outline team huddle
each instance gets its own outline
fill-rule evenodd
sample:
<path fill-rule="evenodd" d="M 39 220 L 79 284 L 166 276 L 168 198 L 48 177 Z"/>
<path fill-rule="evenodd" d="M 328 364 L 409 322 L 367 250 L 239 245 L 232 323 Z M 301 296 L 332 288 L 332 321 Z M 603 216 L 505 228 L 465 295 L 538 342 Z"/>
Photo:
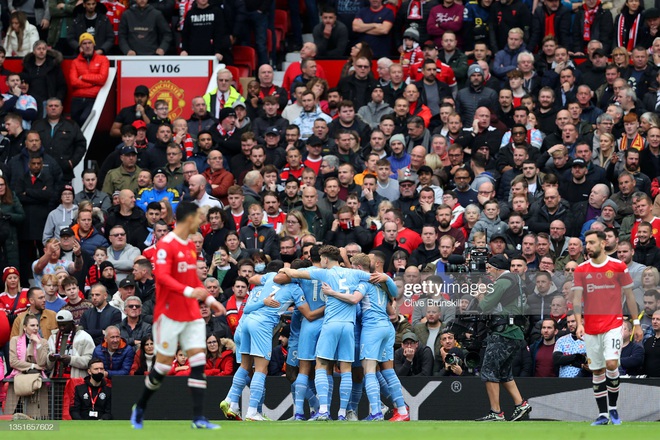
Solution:
<path fill-rule="evenodd" d="M 234 376 L 231 390 L 219 406 L 229 419 L 240 419 L 239 399 L 245 386 L 250 384 L 250 400 L 245 419 L 253 421 L 268 420 L 262 413 L 265 379 L 271 355 L 273 332 L 281 317 L 291 306 L 295 306 L 287 362 L 293 371 L 300 368 L 292 387 L 295 403 L 295 420 L 305 420 L 304 401 L 309 403 L 311 420 L 330 420 L 329 410 L 332 391 L 334 364 L 338 363 L 341 372 L 339 420 L 348 420 L 358 401 L 350 397 L 362 393 L 362 383 L 354 390 L 351 369 L 362 361 L 365 371 L 365 387 L 370 405 L 368 420 L 383 420 L 381 393 L 390 396 L 395 406 L 394 422 L 410 420 L 404 401 L 400 382 L 393 369 L 394 329 L 389 320 L 391 301 L 396 295 L 397 287 L 388 275 L 370 273 L 371 263 L 367 255 L 359 254 L 352 257 L 352 269 L 340 267 L 341 251 L 333 246 L 313 247 L 312 260 L 313 267 L 305 267 L 304 261 L 285 269 L 282 262 L 271 262 L 264 275 L 256 275 L 249 281 L 256 286 L 251 292 L 235 335 L 237 359 L 242 366 Z M 193 429 L 219 429 L 218 425 L 209 422 L 202 413 L 206 382 L 204 374 L 205 356 L 204 324 L 199 311 L 199 302 L 204 302 L 216 312 L 223 311 L 222 305 L 209 294 L 196 276 L 194 245 L 187 238 L 199 228 L 201 214 L 193 203 L 181 202 L 177 208 L 177 226 L 158 246 L 155 263 L 157 302 L 153 327 L 157 356 L 153 369 L 146 378 L 142 398 L 132 407 L 131 422 L 134 429 L 141 429 L 148 401 L 158 389 L 169 370 L 178 346 L 187 353 L 192 368 L 188 383 L 193 399 Z M 313 383 L 309 381 L 313 361 L 316 361 Z M 349 409 L 349 399 L 355 405 Z"/>

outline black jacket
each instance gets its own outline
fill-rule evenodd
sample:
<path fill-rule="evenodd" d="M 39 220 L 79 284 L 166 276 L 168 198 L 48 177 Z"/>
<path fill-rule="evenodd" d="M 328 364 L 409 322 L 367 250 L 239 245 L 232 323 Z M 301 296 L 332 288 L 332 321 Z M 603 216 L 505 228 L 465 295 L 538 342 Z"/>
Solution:
<path fill-rule="evenodd" d="M 53 128 L 47 119 L 42 119 L 38 120 L 32 124 L 32 130 L 39 132 L 42 144 L 46 152 L 56 159 L 63 172 L 64 181 L 71 181 L 74 177 L 73 169 L 83 158 L 86 152 L 87 146 L 87 142 L 76 122 L 61 117 L 58 123 Z"/>
<path fill-rule="evenodd" d="M 433 372 L 434 362 L 433 353 L 429 347 L 420 344 L 411 363 L 403 356 L 403 347 L 396 350 L 394 354 L 394 366 L 397 376 L 401 377 L 416 376 L 432 376 Z"/>
<path fill-rule="evenodd" d="M 86 310 L 82 316 L 80 322 L 80 326 L 93 338 L 95 345 L 100 345 L 104 339 L 103 331 L 110 325 L 114 325 L 118 326 L 122 320 L 121 312 L 116 308 L 108 304 L 107 304 L 101 312 L 98 311 L 96 307 L 91 308 Z"/>
<path fill-rule="evenodd" d="M 566 47 L 572 47 L 571 32 L 571 27 L 572 11 L 560 2 L 559 7 L 555 13 L 554 22 L 555 35 L 558 40 L 559 45 Z M 546 13 L 547 9 L 540 3 L 532 15 L 532 22 L 530 40 L 527 46 L 530 50 L 535 51 L 541 46 L 544 35 L 546 34 L 545 29 Z"/>
<path fill-rule="evenodd" d="M 635 252 L 633 256 L 633 261 L 642 264 L 646 266 L 652 266 L 660 269 L 660 248 L 657 247 L 656 242 L 654 237 L 651 237 L 649 243 L 642 245 L 639 241 L 635 247 Z"/>
<path fill-rule="evenodd" d="M 90 375 L 84 378 L 84 383 L 76 386 L 74 390 L 74 399 L 73 404 L 70 409 L 70 413 L 72 420 L 111 420 L 113 417 L 111 413 L 111 401 L 112 389 L 107 384 L 105 379 L 102 380 L 99 387 L 92 386 L 90 382 Z M 96 418 L 91 415 L 92 412 L 97 412 Z M 94 404 L 91 403 L 94 399 Z"/>
<path fill-rule="evenodd" d="M 94 28 L 94 37 L 96 49 L 102 50 L 104 54 L 108 54 L 114 45 L 114 31 L 111 23 L 107 16 L 107 8 L 101 3 L 97 3 L 96 10 L 97 15 Z M 80 4 L 73 9 L 74 18 L 68 28 L 67 40 L 70 47 L 77 53 L 79 48 L 79 38 L 81 34 L 88 32 L 86 23 L 84 6 Z"/>
<path fill-rule="evenodd" d="M 230 33 L 224 25 L 225 20 L 224 9 L 212 6 L 202 9 L 198 8 L 195 2 L 186 15 L 181 34 L 182 48 L 190 55 L 212 55 L 219 53 L 223 55 L 223 63 L 227 64 L 226 56 L 231 57 L 231 48 Z"/>
<path fill-rule="evenodd" d="M 612 44 L 614 35 L 613 18 L 609 10 L 604 10 L 600 5 L 591 27 L 591 32 L 590 39 L 600 41 L 603 45 L 603 49 L 606 54 L 610 53 L 612 49 Z M 586 48 L 587 45 L 584 39 L 584 26 L 585 12 L 583 8 L 579 8 L 575 13 L 573 19 L 573 23 L 572 48 L 573 52 L 578 52 L 587 53 Z"/>
<path fill-rule="evenodd" d="M 358 109 L 371 101 L 371 92 L 378 83 L 371 74 L 365 80 L 361 80 L 350 74 L 349 76 L 342 78 L 339 82 L 337 86 L 343 99 L 352 101 L 356 109 Z"/>
<path fill-rule="evenodd" d="M 43 102 L 52 97 L 58 97 L 63 103 L 67 90 L 67 84 L 60 64 L 62 60 L 62 54 L 53 50 L 48 50 L 46 59 L 41 66 L 37 66 L 35 57 L 32 52 L 25 56 L 23 62 L 23 72 L 28 78 L 30 85 L 29 93 L 36 99 L 39 111 L 41 112 L 43 108 Z"/>

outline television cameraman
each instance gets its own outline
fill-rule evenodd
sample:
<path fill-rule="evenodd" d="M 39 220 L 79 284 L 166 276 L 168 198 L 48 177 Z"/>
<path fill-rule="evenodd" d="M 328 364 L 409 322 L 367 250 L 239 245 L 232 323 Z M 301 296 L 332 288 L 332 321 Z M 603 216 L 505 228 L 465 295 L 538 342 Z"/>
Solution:
<path fill-rule="evenodd" d="M 480 311 L 485 315 L 492 314 L 489 323 L 489 334 L 486 340 L 486 346 L 481 373 L 481 377 L 485 382 L 491 409 L 488 415 L 476 421 L 505 421 L 504 414 L 501 408 L 499 398 L 501 384 L 511 396 L 516 406 L 509 421 L 515 421 L 519 420 L 531 411 L 532 407 L 522 397 L 513 378 L 512 369 L 512 363 L 524 341 L 523 329 L 519 326 L 524 310 L 524 293 L 521 288 L 521 280 L 519 275 L 509 272 L 510 262 L 504 255 L 495 255 L 489 259 L 485 269 L 495 282 L 485 293 L 481 293 L 477 296 Z M 495 309 L 502 309 L 496 315 Z"/>

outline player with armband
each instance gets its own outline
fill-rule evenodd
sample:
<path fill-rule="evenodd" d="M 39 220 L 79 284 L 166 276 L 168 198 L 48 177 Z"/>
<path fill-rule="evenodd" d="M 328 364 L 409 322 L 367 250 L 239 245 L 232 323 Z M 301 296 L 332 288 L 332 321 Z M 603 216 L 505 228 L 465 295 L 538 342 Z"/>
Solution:
<path fill-rule="evenodd" d="M 574 310 L 577 325 L 576 337 L 584 339 L 587 355 L 587 362 L 593 374 L 592 378 L 594 394 L 600 415 L 592 425 L 621 424 L 617 408 L 619 389 L 619 362 L 622 346 L 623 322 L 622 293 L 632 317 L 638 317 L 638 310 L 633 291 L 633 281 L 624 262 L 609 257 L 605 251 L 606 234 L 601 231 L 590 230 L 585 233 L 586 250 L 589 260 L 582 263 L 575 269 L 573 288 L 575 295 L 573 300 Z M 634 338 L 636 342 L 641 342 L 643 335 L 639 320 L 634 318 Z"/>
<path fill-rule="evenodd" d="M 204 287 L 196 272 L 197 255 L 194 244 L 188 237 L 197 232 L 202 220 L 202 214 L 198 206 L 190 202 L 180 202 L 176 211 L 177 222 L 174 230 L 161 239 L 157 245 L 155 266 L 156 292 L 153 327 L 153 333 L 156 351 L 156 361 L 152 370 L 145 380 L 145 386 L 141 399 L 132 407 L 131 422 L 134 429 L 142 429 L 144 414 L 149 400 L 160 387 L 163 379 L 169 372 L 178 347 L 186 352 L 192 369 L 187 383 L 191 391 L 193 403 L 193 414 L 192 429 L 220 429 L 219 425 L 210 423 L 202 414 L 206 383 L 204 372 L 206 361 L 206 328 L 199 309 L 199 301 L 204 301 L 215 313 L 224 313 L 225 309 Z"/>

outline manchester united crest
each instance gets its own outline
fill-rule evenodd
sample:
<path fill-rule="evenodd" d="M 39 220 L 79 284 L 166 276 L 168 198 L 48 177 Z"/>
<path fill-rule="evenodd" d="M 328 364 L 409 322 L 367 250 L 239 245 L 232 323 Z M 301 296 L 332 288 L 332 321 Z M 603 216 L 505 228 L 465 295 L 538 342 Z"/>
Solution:
<path fill-rule="evenodd" d="M 170 120 L 174 120 L 181 115 L 186 105 L 186 102 L 184 98 L 185 90 L 179 87 L 174 83 L 168 80 L 162 80 L 150 87 L 150 92 L 149 96 L 151 97 L 149 104 L 153 107 L 156 100 L 163 100 L 167 102 L 170 110 L 169 111 L 168 116 Z"/>

